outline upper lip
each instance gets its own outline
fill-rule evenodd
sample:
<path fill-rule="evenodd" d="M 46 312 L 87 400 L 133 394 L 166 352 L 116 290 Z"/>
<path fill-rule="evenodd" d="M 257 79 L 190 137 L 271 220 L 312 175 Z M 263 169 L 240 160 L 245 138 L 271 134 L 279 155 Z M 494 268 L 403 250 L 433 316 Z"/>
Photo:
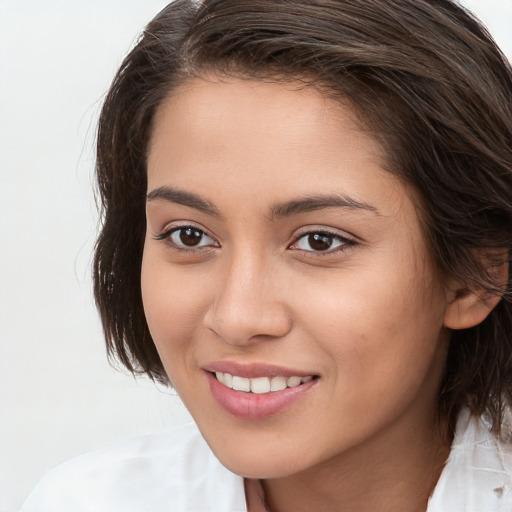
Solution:
<path fill-rule="evenodd" d="M 300 377 L 315 376 L 316 374 L 311 372 L 288 368 L 283 367 L 271 364 L 259 363 L 242 363 L 231 361 L 215 361 L 202 366 L 204 370 L 211 372 L 217 372 L 226 373 L 237 376 L 247 378 L 270 377 L 280 376 L 287 377 L 297 376 Z"/>

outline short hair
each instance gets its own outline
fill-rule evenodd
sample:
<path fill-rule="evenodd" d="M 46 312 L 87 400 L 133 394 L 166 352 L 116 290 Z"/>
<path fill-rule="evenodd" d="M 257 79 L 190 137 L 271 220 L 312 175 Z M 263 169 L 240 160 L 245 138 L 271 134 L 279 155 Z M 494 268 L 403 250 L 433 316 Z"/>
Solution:
<path fill-rule="evenodd" d="M 116 359 L 134 373 L 169 383 L 146 323 L 141 295 L 140 276 L 145 233 L 146 161 L 156 111 L 173 89 L 196 77 L 221 76 L 301 83 L 352 105 L 364 130 L 370 131 L 388 155 L 386 169 L 412 185 L 422 198 L 417 207 L 427 245 L 439 270 L 466 284 L 466 289 L 501 295 L 501 300 L 484 321 L 476 327 L 452 332 L 444 376 L 439 389 L 439 412 L 452 420 L 465 404 L 476 414 L 489 413 L 495 429 L 499 431 L 503 408 L 512 398 L 512 338 L 511 265 L 505 288 L 495 283 L 495 266 L 509 261 L 512 250 L 512 71 L 509 63 L 477 18 L 452 0 L 176 0 L 163 9 L 147 26 L 137 44 L 123 62 L 106 97 L 99 121 L 96 170 L 101 210 L 101 231 L 96 245 L 93 271 L 95 297 L 102 321 L 110 359 Z"/>

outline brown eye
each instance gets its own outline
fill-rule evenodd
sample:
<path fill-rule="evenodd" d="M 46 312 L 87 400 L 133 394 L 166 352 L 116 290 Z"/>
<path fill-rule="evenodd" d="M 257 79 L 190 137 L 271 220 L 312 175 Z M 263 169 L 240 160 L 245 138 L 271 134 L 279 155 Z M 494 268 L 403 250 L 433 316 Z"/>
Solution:
<path fill-rule="evenodd" d="M 316 231 L 302 234 L 290 248 L 291 249 L 297 249 L 308 252 L 315 253 L 333 253 L 347 248 L 355 243 L 354 241 L 338 234 L 321 231 Z"/>
<path fill-rule="evenodd" d="M 170 246 L 175 248 L 184 250 L 189 249 L 193 249 L 205 247 L 218 247 L 218 244 L 209 236 L 203 231 L 193 226 L 182 226 L 184 227 L 173 228 L 164 232 L 157 237 L 158 240 L 163 240 Z"/>
<path fill-rule="evenodd" d="M 333 241 L 334 237 L 332 235 L 321 233 L 314 233 L 309 235 L 308 236 L 308 243 L 311 248 L 316 251 L 325 251 L 331 248 Z"/>
<path fill-rule="evenodd" d="M 200 244 L 204 235 L 203 231 L 193 228 L 182 228 L 175 232 L 178 236 L 181 243 L 186 246 L 190 247 L 194 247 Z"/>

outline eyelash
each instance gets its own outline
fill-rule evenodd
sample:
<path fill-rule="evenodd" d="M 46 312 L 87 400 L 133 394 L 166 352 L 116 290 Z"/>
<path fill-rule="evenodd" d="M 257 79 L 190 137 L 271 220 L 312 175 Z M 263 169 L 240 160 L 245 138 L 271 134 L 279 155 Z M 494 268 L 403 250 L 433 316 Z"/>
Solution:
<path fill-rule="evenodd" d="M 316 230 L 310 230 L 302 233 L 297 236 L 292 244 L 287 247 L 293 249 L 293 246 L 298 244 L 302 240 L 315 235 L 319 235 L 333 240 L 331 243 L 338 242 L 340 244 L 333 249 L 329 248 L 325 250 L 308 250 L 297 248 L 296 250 L 306 254 L 309 256 L 313 254 L 317 257 L 324 257 L 331 256 L 334 254 L 344 252 L 356 244 L 355 240 L 346 236 L 341 235 L 341 234 L 324 229 L 320 229 Z"/>
<path fill-rule="evenodd" d="M 306 231 L 297 236 L 287 248 L 298 251 L 309 256 L 313 255 L 321 257 L 329 256 L 336 253 L 345 251 L 357 243 L 353 239 L 325 229 L 319 229 Z M 179 245 L 171 240 L 172 235 L 184 230 L 192 230 L 213 240 L 218 248 L 220 246 L 204 230 L 192 225 L 185 225 L 181 226 L 176 226 L 169 228 L 153 238 L 158 241 L 163 241 L 169 247 L 174 250 L 192 253 L 207 249 L 211 249 L 211 245 L 188 246 L 184 245 Z M 302 240 L 315 235 L 319 235 L 326 238 L 331 239 L 331 243 L 340 242 L 334 249 L 329 248 L 325 250 L 308 250 L 294 247 Z"/>
<path fill-rule="evenodd" d="M 174 250 L 187 252 L 192 253 L 199 251 L 203 251 L 207 248 L 211 248 L 211 247 L 202 245 L 198 246 L 193 246 L 179 245 L 175 243 L 171 240 L 172 235 L 181 231 L 192 230 L 214 240 L 204 230 L 193 225 L 183 225 L 181 226 L 175 226 L 170 228 L 155 236 L 155 240 L 159 241 L 163 241 L 167 246 Z"/>

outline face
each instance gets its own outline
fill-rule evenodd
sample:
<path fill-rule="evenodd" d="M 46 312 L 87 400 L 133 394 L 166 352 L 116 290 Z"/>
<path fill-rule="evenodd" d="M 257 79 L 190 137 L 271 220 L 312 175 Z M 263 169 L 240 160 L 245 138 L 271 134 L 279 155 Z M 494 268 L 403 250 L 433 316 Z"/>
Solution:
<path fill-rule="evenodd" d="M 363 449 L 392 432 L 396 439 L 432 422 L 436 406 L 436 393 L 444 366 L 446 338 L 443 327 L 447 299 L 424 243 L 410 189 L 383 168 L 386 159 L 377 143 L 357 126 L 351 108 L 323 97 L 311 88 L 237 80 L 195 80 L 174 91 L 158 111 L 148 161 L 147 231 L 142 268 L 142 294 L 149 328 L 168 375 L 216 455 L 229 469 L 243 476 L 269 478 L 304 471 L 346 456 L 352 450 Z"/>

